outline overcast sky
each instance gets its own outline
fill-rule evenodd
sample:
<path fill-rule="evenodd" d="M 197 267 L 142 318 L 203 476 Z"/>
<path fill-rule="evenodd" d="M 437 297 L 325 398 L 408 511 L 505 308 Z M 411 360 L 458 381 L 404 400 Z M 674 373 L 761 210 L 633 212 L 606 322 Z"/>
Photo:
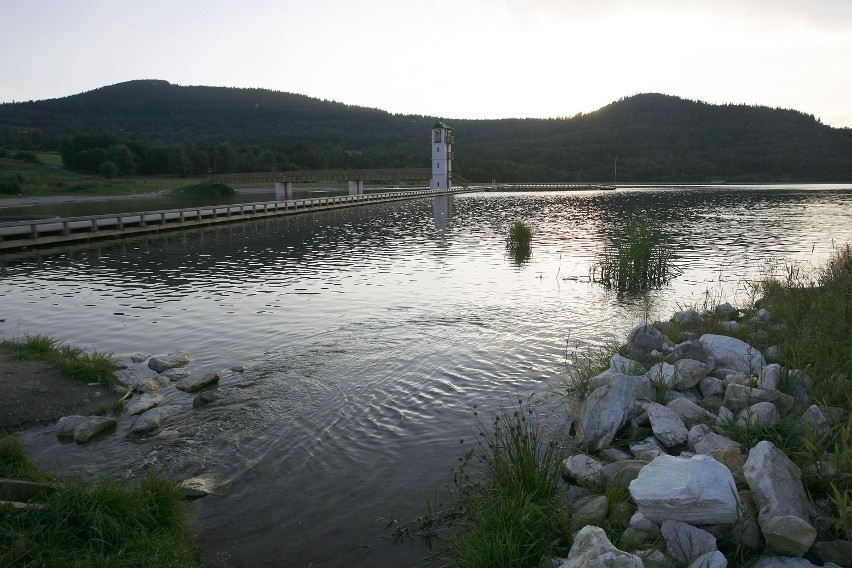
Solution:
<path fill-rule="evenodd" d="M 554 117 L 592 111 L 622 97 L 651 91 L 715 103 L 745 103 L 800 110 L 836 127 L 852 127 L 852 0 L 362 0 L 139 0 L 0 0 L 0 102 L 55 98 L 133 79 L 164 79 L 176 84 L 267 88 L 400 113 L 459 118 Z"/>

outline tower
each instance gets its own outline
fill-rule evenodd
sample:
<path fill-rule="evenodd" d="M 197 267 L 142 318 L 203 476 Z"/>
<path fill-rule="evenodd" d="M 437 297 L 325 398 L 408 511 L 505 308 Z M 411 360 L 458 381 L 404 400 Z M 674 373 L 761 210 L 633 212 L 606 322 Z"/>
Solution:
<path fill-rule="evenodd" d="M 453 130 L 442 122 L 438 121 L 433 127 L 432 132 L 432 176 L 430 182 L 430 189 L 439 190 L 451 189 L 452 185 L 452 152 Z"/>

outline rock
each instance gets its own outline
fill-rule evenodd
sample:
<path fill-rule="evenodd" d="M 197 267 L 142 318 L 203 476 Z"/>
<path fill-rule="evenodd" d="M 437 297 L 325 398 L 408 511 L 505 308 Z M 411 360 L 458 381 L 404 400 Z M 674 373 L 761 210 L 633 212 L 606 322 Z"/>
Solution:
<path fill-rule="evenodd" d="M 732 523 L 737 519 L 739 503 L 734 480 L 729 470 L 722 464 L 707 456 L 696 455 L 688 460 L 662 454 L 641 470 L 638 477 L 630 483 L 629 490 L 640 511 L 650 520 L 660 523 L 669 519 L 698 524 Z"/>
<path fill-rule="evenodd" d="M 730 320 L 735 318 L 738 314 L 738 310 L 729 303 L 725 301 L 725 303 L 719 305 L 715 308 L 715 312 L 717 316 L 724 320 Z"/>
<path fill-rule="evenodd" d="M 712 534 L 683 522 L 672 520 L 666 520 L 661 527 L 661 533 L 666 543 L 669 556 L 679 562 L 685 564 L 690 563 L 704 554 L 717 550 L 716 539 Z"/>
<path fill-rule="evenodd" d="M 161 403 L 164 398 L 162 394 L 152 394 L 144 394 L 130 404 L 126 410 L 126 415 L 133 416 L 141 414 L 155 407 Z"/>
<path fill-rule="evenodd" d="M 757 383 L 757 386 L 762 389 L 771 390 L 777 390 L 780 384 L 781 372 L 781 366 L 776 363 L 767 365 L 760 371 Z"/>
<path fill-rule="evenodd" d="M 231 372 L 241 373 L 245 372 L 246 368 L 244 365 L 235 365 L 230 368 Z"/>
<path fill-rule="evenodd" d="M 684 325 L 692 325 L 700 323 L 702 319 L 700 314 L 695 309 L 690 308 L 685 310 L 674 313 L 671 319 L 672 322 L 678 323 Z"/>
<path fill-rule="evenodd" d="M 627 413 L 632 407 L 634 402 L 646 389 L 650 391 L 650 386 L 646 379 L 625 375 L 617 375 L 610 384 L 596 389 L 588 396 L 581 406 L 576 424 L 577 443 L 588 450 L 597 450 L 607 446 L 611 443 L 617 432 L 627 421 Z"/>
<path fill-rule="evenodd" d="M 665 449 L 656 438 L 650 437 L 641 442 L 632 444 L 629 447 L 635 458 L 639 460 L 651 461 L 660 455 L 668 454 Z"/>
<path fill-rule="evenodd" d="M 661 383 L 667 387 L 674 388 L 676 382 L 675 367 L 668 363 L 658 363 L 650 368 L 648 372 L 644 375 L 647 377 L 654 383 Z"/>
<path fill-rule="evenodd" d="M 680 359 L 674 363 L 676 382 L 675 387 L 679 390 L 683 390 L 691 388 L 697 385 L 701 380 L 707 376 L 707 366 L 705 363 L 691 359 Z"/>
<path fill-rule="evenodd" d="M 759 508 L 758 523 L 768 543 L 772 534 L 773 550 L 776 545 L 782 547 L 785 552 L 793 548 L 801 553 L 792 555 L 800 556 L 806 552 L 813 540 L 805 546 L 803 537 L 810 533 L 802 524 L 808 525 L 809 505 L 801 480 L 801 473 L 798 467 L 780 450 L 769 441 L 761 441 L 750 450 L 744 468 L 745 478 L 753 493 L 755 502 Z M 778 517 L 796 517 L 802 522 L 795 525 L 790 519 L 773 521 Z M 795 534 L 785 534 L 780 531 L 792 529 Z M 811 526 L 813 537 L 817 534 Z"/>
<path fill-rule="evenodd" d="M 745 428 L 757 426 L 768 427 L 777 426 L 780 422 L 781 418 L 777 408 L 770 402 L 759 402 L 743 410 L 738 416 L 736 422 L 740 428 Z"/>
<path fill-rule="evenodd" d="M 772 314 L 765 309 L 761 308 L 751 317 L 751 321 L 758 323 L 766 323 L 770 322 L 772 318 Z"/>
<path fill-rule="evenodd" d="M 208 390 L 201 392 L 194 397 L 192 402 L 193 408 L 200 408 L 208 405 L 220 400 L 221 396 L 215 391 Z"/>
<path fill-rule="evenodd" d="M 111 417 L 99 416 L 90 417 L 78 424 L 74 430 L 74 439 L 76 443 L 83 444 L 88 443 L 91 439 L 100 434 L 116 428 L 117 423 L 115 419 Z"/>
<path fill-rule="evenodd" d="M 666 406 L 679 416 L 688 429 L 697 424 L 710 422 L 714 422 L 718 417 L 688 399 L 682 398 L 677 398 L 668 402 Z"/>
<path fill-rule="evenodd" d="M 852 541 L 846 540 L 837 540 L 835 541 L 826 541 L 817 543 L 815 547 L 817 554 L 823 562 L 831 562 L 844 567 L 852 566 Z"/>
<path fill-rule="evenodd" d="M 569 477 L 584 485 L 591 485 L 599 482 L 601 478 L 601 470 L 604 464 L 600 461 L 586 454 L 580 453 L 568 457 L 562 462 L 563 469 Z"/>
<path fill-rule="evenodd" d="M 714 450 L 718 449 L 722 449 L 730 447 L 734 447 L 741 451 L 743 447 L 739 443 L 731 439 L 715 433 L 714 432 L 710 432 L 703 437 L 701 441 L 697 442 L 695 448 L 695 452 L 699 454 L 711 456 Z"/>
<path fill-rule="evenodd" d="M 150 357 L 150 354 L 144 354 L 140 353 L 138 354 L 134 354 L 130 356 L 130 360 L 134 363 L 138 364 L 143 362 Z"/>
<path fill-rule="evenodd" d="M 761 549 L 763 545 L 761 533 L 757 521 L 757 509 L 753 498 L 750 491 L 740 491 L 739 496 L 742 506 L 742 513 L 739 518 L 731 528 L 731 537 L 748 551 L 757 551 Z"/>
<path fill-rule="evenodd" d="M 628 459 L 604 465 L 601 471 L 601 475 L 604 481 L 614 484 L 626 487 L 638 476 L 642 468 L 650 462 L 643 460 L 632 460 Z"/>
<path fill-rule="evenodd" d="M 192 361 L 192 355 L 187 352 L 179 351 L 181 352 L 174 352 L 164 355 L 152 356 L 148 362 L 148 367 L 153 370 L 159 373 L 171 368 L 182 367 L 188 364 Z"/>
<path fill-rule="evenodd" d="M 713 357 L 717 367 L 723 367 L 746 373 L 756 373 L 766 365 L 766 361 L 760 351 L 748 344 L 736 338 L 720 335 L 704 334 L 699 339 L 709 357 Z"/>
<path fill-rule="evenodd" d="M 654 435 L 668 448 L 679 445 L 685 442 L 688 436 L 688 431 L 680 417 L 673 411 L 669 408 L 656 403 L 652 402 L 645 405 Z"/>
<path fill-rule="evenodd" d="M 718 427 L 722 427 L 727 425 L 733 423 L 735 418 L 733 412 L 725 406 L 721 406 L 718 413 L 718 417 L 714 424 Z"/>
<path fill-rule="evenodd" d="M 701 343 L 697 340 L 687 340 L 675 346 L 674 354 L 677 359 L 691 359 L 706 363 L 707 361 L 707 355 Z"/>
<path fill-rule="evenodd" d="M 610 462 L 615 462 L 620 461 L 627 460 L 631 459 L 631 455 L 619 449 L 615 448 L 607 448 L 598 453 L 601 457 Z"/>
<path fill-rule="evenodd" d="M 697 424 L 688 431 L 687 447 L 694 452 L 696 444 L 702 440 L 706 435 L 712 432 L 712 430 L 707 424 Z"/>
<path fill-rule="evenodd" d="M 719 323 L 720 327 L 727 332 L 731 333 L 735 333 L 743 327 L 739 322 L 735 321 L 724 321 Z"/>
<path fill-rule="evenodd" d="M 58 420 L 56 426 L 56 434 L 59 439 L 73 439 L 75 430 L 77 426 L 86 421 L 89 417 L 77 415 L 73 415 L 69 416 L 63 417 Z"/>
<path fill-rule="evenodd" d="M 740 448 L 735 446 L 731 446 L 724 448 L 713 449 L 710 455 L 717 461 L 725 465 L 729 470 L 738 486 L 746 483 L 743 470 L 746 458 L 742 453 Z"/>
<path fill-rule="evenodd" d="M 777 345 L 774 345 L 767 348 L 764 354 L 767 361 L 777 361 L 779 358 L 779 349 Z"/>
<path fill-rule="evenodd" d="M 771 402 L 777 406 L 781 411 L 792 407 L 795 401 L 791 396 L 776 390 L 769 390 L 754 388 L 738 384 L 730 384 L 726 387 L 724 405 L 734 412 L 739 412 L 757 402 Z"/>
<path fill-rule="evenodd" d="M 724 392 L 724 385 L 721 379 L 709 376 L 700 380 L 698 386 L 702 396 L 705 397 L 720 395 Z"/>
<path fill-rule="evenodd" d="M 565 561 L 560 564 L 560 568 L 592 568 L 596 567 L 619 568 L 644 568 L 641 561 L 637 556 L 619 550 L 613 546 L 602 529 L 595 526 L 586 526 L 575 535 L 573 544 Z"/>
<path fill-rule="evenodd" d="M 171 382 L 176 382 L 192 374 L 192 370 L 187 367 L 179 367 L 175 368 L 168 369 L 162 373 L 163 376 L 168 378 Z"/>
<path fill-rule="evenodd" d="M 596 525 L 602 522 L 606 518 L 609 502 L 607 497 L 603 495 L 595 495 L 583 498 L 574 506 L 572 513 L 572 530 L 577 530 L 586 525 Z"/>
<path fill-rule="evenodd" d="M 131 386 L 134 392 L 141 393 L 148 393 L 156 391 L 169 385 L 170 381 L 166 376 L 159 376 L 147 377 L 139 377 Z"/>
<path fill-rule="evenodd" d="M 658 355 L 654 355 L 655 352 L 659 353 L 671 351 L 675 348 L 669 339 L 652 325 L 645 323 L 639 323 L 632 328 L 628 335 L 626 346 L 629 357 L 647 366 L 652 364 L 658 359 Z"/>
<path fill-rule="evenodd" d="M 201 389 L 218 383 L 220 376 L 217 371 L 200 371 L 182 379 L 175 384 L 175 387 L 180 390 L 186 392 L 196 392 Z"/>
<path fill-rule="evenodd" d="M 636 511 L 632 516 L 626 529 L 623 534 L 620 542 L 623 544 L 627 543 L 633 546 L 646 541 L 653 539 L 661 534 L 660 527 L 655 523 L 651 521 L 640 512 Z"/>
<path fill-rule="evenodd" d="M 221 475 L 215 474 L 206 474 L 197 476 L 182 481 L 179 485 L 184 491 L 188 498 L 197 498 L 212 494 L 219 494 L 224 483 Z"/>
<path fill-rule="evenodd" d="M 671 563 L 661 551 L 654 549 L 649 549 L 647 550 L 638 550 L 634 552 L 642 561 L 644 568 L 670 568 Z"/>
<path fill-rule="evenodd" d="M 643 365 L 637 361 L 625 357 L 617 353 L 611 358 L 610 369 L 613 370 L 616 374 L 631 375 L 643 374 L 644 370 Z"/>
<path fill-rule="evenodd" d="M 759 557 L 751 566 L 751 568 L 820 568 L 813 564 L 809 561 L 802 558 L 796 558 L 781 556 L 773 556 L 771 557 Z M 831 562 L 823 566 L 823 568 L 832 568 Z"/>
<path fill-rule="evenodd" d="M 815 529 L 805 520 L 797 516 L 789 515 L 781 515 L 770 518 L 762 530 L 768 548 L 780 554 L 798 557 L 804 556 L 815 540 L 817 534 Z"/>
<path fill-rule="evenodd" d="M 164 420 L 177 414 L 180 410 L 175 406 L 166 406 L 164 407 L 157 407 L 147 411 L 139 415 L 131 427 L 130 431 L 130 435 L 140 435 L 148 433 L 159 428 L 162 424 Z"/>
<path fill-rule="evenodd" d="M 720 551 L 717 550 L 709 552 L 695 559 L 689 566 L 689 568 L 727 568 L 728 564 L 727 560 L 723 554 Z"/>

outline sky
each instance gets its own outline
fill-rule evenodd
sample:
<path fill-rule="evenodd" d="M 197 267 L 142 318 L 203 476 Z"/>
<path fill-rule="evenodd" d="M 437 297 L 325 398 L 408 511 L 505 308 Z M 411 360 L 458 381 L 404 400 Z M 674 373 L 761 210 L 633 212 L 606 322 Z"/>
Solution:
<path fill-rule="evenodd" d="M 653 92 L 717 104 L 740 103 L 800 110 L 834 127 L 852 127 L 852 0 L 360 0 L 143 0 L 0 0 L 0 102 L 58 98 L 133 79 L 162 79 L 178 85 L 204 85 L 271 89 L 399 113 L 462 119 L 562 117 L 593 111 L 625 96 Z"/>

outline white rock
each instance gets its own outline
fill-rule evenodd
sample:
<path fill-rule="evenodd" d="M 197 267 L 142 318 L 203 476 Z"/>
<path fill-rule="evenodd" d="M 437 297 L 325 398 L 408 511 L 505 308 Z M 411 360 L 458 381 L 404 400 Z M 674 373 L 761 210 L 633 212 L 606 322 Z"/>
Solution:
<path fill-rule="evenodd" d="M 647 380 L 643 378 L 624 375 L 617 375 L 610 384 L 596 389 L 590 394 L 582 404 L 576 424 L 577 442 L 583 447 L 589 450 L 597 450 L 609 445 L 618 431 L 627 421 L 628 413 L 638 396 L 647 396 L 646 391 L 650 391 L 650 385 Z"/>
<path fill-rule="evenodd" d="M 677 414 L 688 428 L 700 423 L 714 422 L 717 416 L 706 410 L 690 400 L 683 398 L 675 398 L 667 403 L 667 407 Z"/>
<path fill-rule="evenodd" d="M 680 390 L 688 389 L 697 385 L 701 379 L 707 376 L 707 365 L 699 361 L 691 359 L 680 359 L 674 363 L 676 379 L 676 388 Z"/>
<path fill-rule="evenodd" d="M 157 406 L 164 399 L 163 395 L 150 393 L 141 395 L 138 399 L 136 399 L 129 405 L 126 410 L 127 415 L 133 416 L 141 414 Z"/>
<path fill-rule="evenodd" d="M 187 352 L 180 351 L 178 352 L 173 352 L 166 355 L 159 355 L 151 357 L 148 362 L 148 367 L 158 372 L 162 372 L 168 369 L 185 366 L 192 361 L 192 355 Z"/>
<path fill-rule="evenodd" d="M 84 444 L 88 442 L 97 435 L 115 428 L 117 424 L 116 420 L 112 417 L 98 416 L 93 416 L 78 424 L 74 430 L 74 439 L 77 443 Z"/>
<path fill-rule="evenodd" d="M 657 403 L 652 402 L 645 405 L 654 435 L 667 447 L 672 447 L 683 443 L 687 440 L 688 432 L 681 418 L 672 410 Z"/>
<path fill-rule="evenodd" d="M 760 351 L 748 344 L 738 339 L 732 337 L 712 334 L 706 334 L 699 337 L 700 341 L 708 355 L 714 359 L 716 367 L 726 368 L 747 373 L 756 373 L 766 365 L 766 361 Z"/>
<path fill-rule="evenodd" d="M 776 363 L 767 365 L 761 369 L 757 382 L 757 386 L 762 389 L 773 390 L 777 390 L 779 386 L 781 375 L 781 366 Z"/>
<path fill-rule="evenodd" d="M 660 523 L 669 519 L 678 520 L 692 524 L 709 524 L 732 523 L 737 519 L 739 501 L 733 476 L 726 466 L 708 456 L 699 455 L 686 459 L 665 455 L 661 455 L 643 468 L 637 478 L 630 483 L 629 490 L 641 513 L 653 521 Z"/>
<path fill-rule="evenodd" d="M 563 470 L 572 478 L 583 484 L 593 484 L 599 482 L 601 475 L 601 470 L 604 464 L 600 461 L 584 453 L 580 453 L 568 457 L 563 462 Z"/>
<path fill-rule="evenodd" d="M 719 305 L 715 308 L 715 313 L 719 316 L 724 319 L 730 319 L 735 318 L 738 312 L 737 309 L 733 307 L 730 303 L 726 302 Z"/>
<path fill-rule="evenodd" d="M 732 411 L 726 407 L 724 406 L 719 408 L 718 417 L 714 424 L 718 427 L 722 427 L 728 425 L 734 421 L 735 417 Z"/>
<path fill-rule="evenodd" d="M 602 528 L 591 526 L 585 526 L 575 535 L 573 544 L 566 560 L 561 564 L 559 568 L 591 568 L 596 567 L 619 568 L 643 568 L 642 562 L 637 556 L 619 550 L 612 545 Z"/>
<path fill-rule="evenodd" d="M 81 424 L 85 422 L 88 418 L 87 416 L 77 415 L 72 415 L 68 416 L 62 417 L 57 421 L 56 428 L 56 436 L 61 439 L 73 438 L 75 429 Z"/>
<path fill-rule="evenodd" d="M 761 441 L 750 450 L 744 468 L 744 475 L 754 497 L 755 503 L 759 507 L 758 522 L 764 535 L 778 533 L 779 530 L 792 525 L 788 520 L 783 526 L 774 526 L 775 530 L 771 531 L 769 525 L 776 517 L 796 517 L 806 524 L 809 517 L 809 506 L 807 497 L 801 481 L 801 471 L 784 453 L 768 441 Z M 793 527 L 796 533 L 802 533 L 802 527 L 798 525 Z M 776 542 L 780 542 L 785 539 L 784 535 L 777 535 Z"/>
<path fill-rule="evenodd" d="M 698 444 L 706 435 L 711 433 L 712 429 L 706 424 L 697 424 L 691 428 L 688 433 L 687 444 L 690 450 L 695 451 L 696 444 Z"/>
<path fill-rule="evenodd" d="M 182 391 L 191 393 L 196 392 L 206 387 L 216 384 L 220 379 L 220 374 L 216 371 L 199 371 L 181 379 L 175 384 L 175 388 Z"/>
<path fill-rule="evenodd" d="M 611 359 L 610 368 L 618 374 L 630 375 L 641 374 L 644 368 L 642 364 L 637 361 L 628 358 L 616 353 Z"/>
<path fill-rule="evenodd" d="M 717 550 L 709 552 L 695 559 L 689 566 L 689 568 L 727 568 L 728 564 L 727 560 L 723 554 L 720 551 Z"/>
<path fill-rule="evenodd" d="M 817 532 L 807 521 L 793 515 L 774 516 L 767 522 L 765 530 L 762 531 L 768 548 L 780 554 L 801 557 L 808 551 L 815 540 Z"/>
<path fill-rule="evenodd" d="M 676 382 L 675 367 L 668 363 L 658 363 L 652 367 L 645 375 L 647 377 L 654 383 L 661 383 L 668 387 L 673 388 Z"/>
<path fill-rule="evenodd" d="M 698 386 L 702 396 L 706 398 L 707 397 L 719 395 L 724 392 L 724 383 L 718 378 L 708 376 L 700 380 Z"/>
<path fill-rule="evenodd" d="M 756 426 L 770 427 L 778 425 L 781 419 L 780 414 L 775 406 L 770 402 L 758 402 L 740 412 L 737 418 L 737 425 L 742 428 L 746 428 Z"/>
<path fill-rule="evenodd" d="M 656 438 L 648 438 L 643 441 L 638 443 L 630 444 L 629 447 L 635 458 L 639 460 L 651 461 L 660 455 L 667 454 L 665 449 Z"/>
<path fill-rule="evenodd" d="M 694 451 L 698 454 L 712 456 L 714 451 L 718 449 L 725 449 L 730 447 L 734 447 L 741 451 L 743 447 L 739 443 L 731 439 L 713 432 L 708 433 L 699 441 L 695 445 Z"/>
<path fill-rule="evenodd" d="M 666 543 L 669 556 L 679 562 L 685 564 L 690 563 L 702 555 L 717 550 L 716 539 L 712 534 L 681 521 L 669 520 L 662 523 L 661 532 Z"/>
<path fill-rule="evenodd" d="M 690 308 L 685 310 L 674 313 L 671 319 L 673 322 L 687 325 L 696 324 L 701 322 L 701 316 L 695 309 Z"/>

